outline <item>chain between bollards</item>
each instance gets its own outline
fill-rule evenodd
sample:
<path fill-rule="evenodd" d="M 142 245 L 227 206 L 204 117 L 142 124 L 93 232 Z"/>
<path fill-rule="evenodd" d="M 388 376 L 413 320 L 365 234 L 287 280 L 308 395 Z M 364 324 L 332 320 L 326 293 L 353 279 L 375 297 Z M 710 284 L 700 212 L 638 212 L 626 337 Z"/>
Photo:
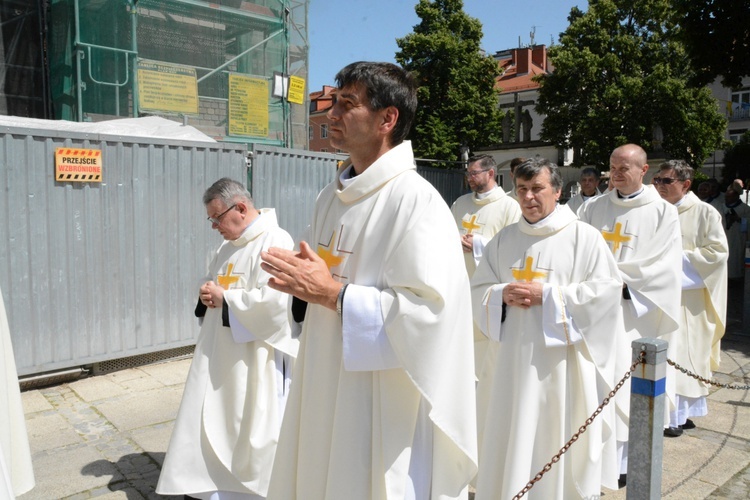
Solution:
<path fill-rule="evenodd" d="M 542 479 L 545 473 L 551 470 L 553 464 L 558 463 L 561 457 L 581 435 L 585 432 L 587 428 L 602 411 L 605 407 L 630 377 L 637 367 L 639 365 L 644 362 L 645 356 L 645 351 L 641 351 L 638 358 L 634 361 L 629 370 L 593 413 L 570 439 L 550 461 L 542 469 L 535 477 L 531 479 L 521 491 L 513 497 L 513 500 L 517 500 L 521 498 L 533 487 L 535 483 Z"/>
<path fill-rule="evenodd" d="M 685 368 L 684 368 L 677 363 L 667 358 L 667 363 L 672 366 L 677 370 L 686 375 L 700 381 L 710 385 L 722 388 L 732 389 L 737 390 L 750 390 L 750 385 L 741 385 L 725 384 L 718 382 L 714 380 L 707 379 L 701 376 L 696 374 Z"/>

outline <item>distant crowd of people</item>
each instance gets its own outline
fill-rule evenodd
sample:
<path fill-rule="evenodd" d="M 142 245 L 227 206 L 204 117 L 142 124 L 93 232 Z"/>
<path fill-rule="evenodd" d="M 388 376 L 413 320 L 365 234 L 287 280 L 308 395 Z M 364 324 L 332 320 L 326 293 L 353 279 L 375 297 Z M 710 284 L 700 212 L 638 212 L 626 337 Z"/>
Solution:
<path fill-rule="evenodd" d="M 258 209 L 242 183 L 224 177 L 207 189 L 202 200 L 210 224 L 223 238 L 198 292 L 195 314 L 202 326 L 156 493 L 204 499 L 466 499 L 471 485 L 477 499 L 511 499 L 533 479 L 600 405 L 631 365 L 631 341 L 647 336 L 669 341 L 668 357 L 706 379 L 717 367 L 725 327 L 727 282 L 743 275 L 745 238 L 750 207 L 738 200 L 743 186 L 732 184 L 722 196 L 712 181 L 692 192 L 693 168 L 678 159 L 660 164 L 650 184 L 643 183 L 649 168 L 646 152 L 637 144 L 625 144 L 611 152 L 608 187 L 600 192 L 600 177 L 595 169 L 582 169 L 579 195 L 561 205 L 563 178 L 556 164 L 543 159 L 515 159 L 511 164 L 514 188 L 506 193 L 497 183 L 497 165 L 490 155 L 469 158 L 465 174 L 470 191 L 448 207 L 438 192 L 417 173 L 408 134 L 417 109 L 416 83 L 404 69 L 389 63 L 357 62 L 338 72 L 328 134 L 334 147 L 351 154 L 318 197 L 306 235 L 297 243 L 278 225 L 274 209 Z M 531 499 L 598 498 L 603 488 L 617 489 L 627 483 L 629 388 L 627 384 L 525 496 Z M 666 377 L 665 436 L 679 436 L 707 411 L 707 385 L 669 370 Z"/>

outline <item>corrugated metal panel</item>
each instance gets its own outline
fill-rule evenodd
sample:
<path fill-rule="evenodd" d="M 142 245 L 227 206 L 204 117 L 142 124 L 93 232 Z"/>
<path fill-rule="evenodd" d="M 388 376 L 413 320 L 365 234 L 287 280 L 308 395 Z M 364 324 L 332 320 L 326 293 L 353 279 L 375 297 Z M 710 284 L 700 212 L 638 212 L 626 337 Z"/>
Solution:
<path fill-rule="evenodd" d="M 257 207 L 276 208 L 280 226 L 289 232 L 296 242 L 300 239 L 311 220 L 314 204 L 319 192 L 334 179 L 338 163 L 344 156 L 326 153 L 261 146 L 254 146 L 251 172 L 253 197 Z"/>
<path fill-rule="evenodd" d="M 418 172 L 438 190 L 448 205 L 451 206 L 456 199 L 469 191 L 464 181 L 464 170 L 451 170 L 429 167 L 417 166 Z"/>
<path fill-rule="evenodd" d="M 246 177 L 245 146 L 219 143 L 203 143 L 6 127 L 0 127 L 0 224 L 6 233 L 0 240 L 0 285 L 8 314 L 19 375 L 27 375 L 194 344 L 199 329 L 193 315 L 197 288 L 206 270 L 209 257 L 222 239 L 208 224 L 201 198 L 205 189 L 223 175 L 242 180 Z M 54 180 L 54 153 L 57 146 L 102 149 L 105 182 L 98 184 L 59 183 Z"/>
<path fill-rule="evenodd" d="M 310 222 L 315 201 L 320 190 L 333 180 L 337 167 L 337 162 L 347 157 L 341 155 L 263 146 L 254 146 L 251 176 L 252 193 L 257 207 L 274 207 L 277 211 L 280 225 L 289 232 L 297 242 L 302 236 L 304 231 Z M 449 206 L 460 196 L 467 192 L 463 171 L 418 166 L 417 171 L 431 183 L 441 194 Z"/>

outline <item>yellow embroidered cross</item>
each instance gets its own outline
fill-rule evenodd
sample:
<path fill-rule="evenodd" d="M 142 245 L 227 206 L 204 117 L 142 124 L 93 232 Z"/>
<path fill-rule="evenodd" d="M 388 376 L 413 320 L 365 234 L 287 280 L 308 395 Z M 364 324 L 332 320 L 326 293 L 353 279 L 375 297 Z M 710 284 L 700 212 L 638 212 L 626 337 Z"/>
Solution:
<path fill-rule="evenodd" d="M 232 263 L 228 263 L 226 274 L 217 276 L 217 280 L 219 285 L 226 290 L 228 290 L 231 284 L 235 283 L 241 279 L 239 275 L 235 276 L 231 276 L 233 270 L 234 264 Z"/>
<path fill-rule="evenodd" d="M 531 282 L 537 278 L 542 278 L 547 276 L 547 273 L 542 272 L 538 272 L 532 271 L 533 263 L 533 257 L 528 256 L 525 261 L 525 268 L 521 269 L 512 269 L 512 273 L 514 278 L 518 281 L 522 281 Z"/>
<path fill-rule="evenodd" d="M 466 229 L 467 230 L 467 234 L 472 234 L 474 230 L 478 229 L 482 226 L 476 223 L 477 215 L 473 214 L 470 219 L 469 221 L 463 220 L 462 221 L 462 227 Z"/>
<path fill-rule="evenodd" d="M 622 243 L 627 242 L 631 240 L 631 236 L 625 236 L 620 233 L 622 228 L 621 222 L 616 222 L 613 232 L 602 230 L 602 234 L 606 242 L 613 242 L 612 253 L 616 253 Z"/>
<path fill-rule="evenodd" d="M 340 265 L 343 260 L 343 257 L 334 254 L 330 249 L 336 237 L 336 232 L 334 231 L 329 242 L 328 247 L 319 244 L 317 250 L 317 254 L 325 261 L 329 271 L 334 267 Z"/>

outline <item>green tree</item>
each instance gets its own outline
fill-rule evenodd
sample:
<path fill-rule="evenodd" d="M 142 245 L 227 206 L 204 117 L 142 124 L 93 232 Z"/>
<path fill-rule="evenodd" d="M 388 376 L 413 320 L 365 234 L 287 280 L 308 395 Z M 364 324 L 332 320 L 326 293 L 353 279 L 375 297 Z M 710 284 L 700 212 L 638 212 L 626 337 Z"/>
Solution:
<path fill-rule="evenodd" d="M 750 131 L 743 134 L 737 143 L 733 143 L 724 150 L 724 167 L 722 172 L 725 183 L 729 183 L 734 179 L 738 178 L 743 180 L 743 182 L 750 178 Z"/>
<path fill-rule="evenodd" d="M 410 34 L 396 41 L 400 49 L 396 54 L 396 61 L 415 76 L 419 85 L 418 94 L 419 105 L 414 125 L 410 135 L 416 156 L 444 160 L 458 160 L 462 144 L 473 150 L 499 142 L 501 132 L 495 80 L 499 73 L 498 63 L 490 56 L 484 55 L 480 48 L 482 33 L 482 23 L 463 12 L 463 0 L 420 0 L 415 9 L 421 21 Z"/>
<path fill-rule="evenodd" d="M 732 88 L 741 87 L 742 77 L 750 75 L 750 6 L 747 0 L 672 0 L 675 7 L 676 20 L 682 28 L 681 35 L 696 72 L 693 80 L 698 84 L 708 84 L 721 75 L 723 85 Z"/>
<path fill-rule="evenodd" d="M 541 88 L 537 110 L 546 116 L 542 129 L 542 138 L 565 148 L 572 147 L 577 153 L 576 164 L 592 164 L 607 169 L 610 152 L 616 147 L 627 142 L 637 143 L 649 152 L 661 148 L 670 157 L 684 159 L 697 168 L 710 153 L 721 145 L 726 121 L 718 112 L 717 104 L 707 88 L 689 83 L 693 73 L 683 45 L 678 41 L 679 27 L 675 23 L 670 0 L 590 0 L 587 13 L 574 6 L 569 16 L 569 27 L 561 35 L 560 44 L 550 49 L 549 56 L 555 69 L 553 74 L 540 77 Z"/>

